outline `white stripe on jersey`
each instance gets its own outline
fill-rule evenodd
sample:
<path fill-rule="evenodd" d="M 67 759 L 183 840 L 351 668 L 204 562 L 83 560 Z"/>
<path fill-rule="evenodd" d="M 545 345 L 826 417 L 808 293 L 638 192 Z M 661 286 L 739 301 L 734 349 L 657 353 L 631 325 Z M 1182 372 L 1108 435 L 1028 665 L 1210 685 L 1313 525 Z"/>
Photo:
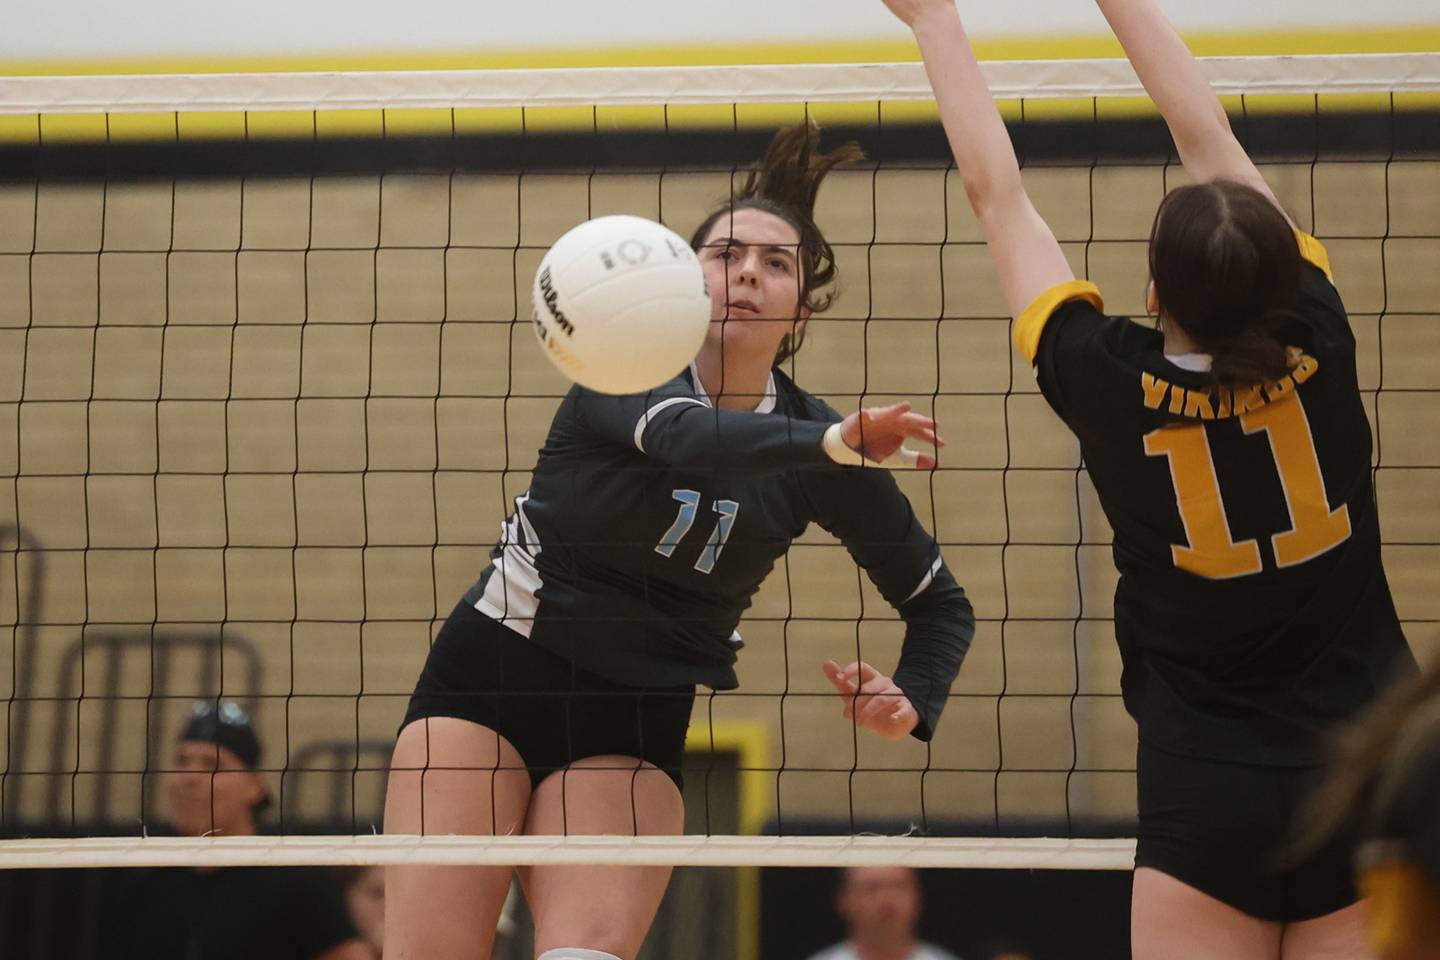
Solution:
<path fill-rule="evenodd" d="M 537 557 L 542 547 L 537 534 L 524 510 L 524 505 L 531 495 L 529 491 L 516 498 L 516 510 L 500 526 L 500 544 L 502 548 L 511 546 L 522 547 L 532 558 Z"/>
<path fill-rule="evenodd" d="M 643 437 L 644 431 L 653 417 L 663 410 L 676 404 L 691 403 L 703 406 L 708 406 L 699 399 L 686 397 L 671 397 L 660 402 L 647 409 L 637 422 L 634 433 L 634 445 L 640 452 L 644 453 Z"/>
<path fill-rule="evenodd" d="M 484 594 L 474 605 L 477 611 L 496 620 L 523 636 L 529 637 L 538 605 L 537 594 L 543 583 L 539 573 L 524 550 L 513 544 L 505 547 L 500 556 L 492 562 L 493 570 L 486 583 Z"/>
<path fill-rule="evenodd" d="M 909 596 L 901 603 L 907 603 L 912 600 L 924 591 L 932 582 L 935 574 L 939 571 L 943 563 L 943 558 L 938 555 L 936 559 L 932 564 L 929 570 Z"/>
<path fill-rule="evenodd" d="M 539 538 L 524 509 L 526 503 L 530 497 L 530 492 L 528 491 L 522 495 L 516 498 L 516 516 L 525 535 L 525 544 L 527 551 L 532 558 L 537 557 L 541 549 L 541 544 Z"/>

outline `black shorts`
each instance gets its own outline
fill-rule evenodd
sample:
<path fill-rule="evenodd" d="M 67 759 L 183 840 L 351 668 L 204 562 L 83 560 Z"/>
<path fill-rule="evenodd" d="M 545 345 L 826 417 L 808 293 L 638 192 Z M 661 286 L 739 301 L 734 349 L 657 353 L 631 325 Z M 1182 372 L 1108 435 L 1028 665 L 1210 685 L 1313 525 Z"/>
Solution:
<path fill-rule="evenodd" d="M 683 753 L 695 691 L 694 686 L 647 689 L 628 687 L 608 681 L 537 645 L 462 601 L 451 613 L 432 646 L 408 706 L 401 728 L 420 718 L 443 716 L 468 720 L 496 731 L 519 751 L 534 785 L 572 762 L 599 755 L 617 755 L 640 758 L 656 766 L 681 787 Z"/>
<path fill-rule="evenodd" d="M 1140 744 L 1137 759 L 1139 827 L 1135 866 L 1155 868 L 1255 918 L 1288 923 L 1316 918 L 1348 906 L 1359 899 L 1353 881 L 1352 837 L 1338 834 L 1317 851 L 1297 859 L 1290 854 L 1296 813 L 1322 772 L 1314 767 L 1269 767 L 1182 756 Z"/>

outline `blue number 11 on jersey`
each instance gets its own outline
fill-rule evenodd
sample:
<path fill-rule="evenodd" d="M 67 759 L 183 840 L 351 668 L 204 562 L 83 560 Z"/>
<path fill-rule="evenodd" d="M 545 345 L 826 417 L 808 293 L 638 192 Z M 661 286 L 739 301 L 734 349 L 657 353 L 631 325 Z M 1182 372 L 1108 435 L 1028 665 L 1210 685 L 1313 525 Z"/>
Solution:
<path fill-rule="evenodd" d="M 728 538 L 739 510 L 739 504 L 732 500 L 716 500 L 712 509 L 720 516 L 694 566 L 697 571 L 707 574 L 712 572 Z M 677 517 L 655 548 L 656 553 L 669 558 L 693 525 L 701 496 L 696 490 L 678 489 L 672 492 L 672 498 L 681 504 Z"/>

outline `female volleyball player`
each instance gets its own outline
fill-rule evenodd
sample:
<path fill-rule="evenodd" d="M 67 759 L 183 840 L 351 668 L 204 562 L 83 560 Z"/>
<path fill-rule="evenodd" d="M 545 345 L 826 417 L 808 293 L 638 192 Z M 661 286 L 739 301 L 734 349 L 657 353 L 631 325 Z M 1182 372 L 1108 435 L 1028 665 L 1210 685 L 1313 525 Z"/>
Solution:
<path fill-rule="evenodd" d="M 1384 577 L 1371 483 L 1371 437 L 1355 379 L 1355 344 L 1321 244 L 1295 230 L 1236 138 L 1198 66 L 1152 0 L 1098 0 L 1145 86 L 1164 115 L 1193 184 L 1168 194 L 1156 215 L 1149 252 L 1156 331 L 1104 314 L 1098 289 L 1075 279 L 1060 247 L 1026 195 L 1012 146 L 976 63 L 953 0 L 884 0 L 916 35 L 966 190 L 981 224 L 1013 316 L 1016 347 L 1033 363 L 1042 393 L 1075 434 L 1114 532 L 1114 558 L 1120 574 L 1114 605 L 1126 706 L 1137 721 L 1139 830 L 1131 920 L 1136 958 L 1273 958 L 1284 957 L 1355 957 L 1365 952 L 1345 844 L 1337 841 L 1295 869 L 1276 867 L 1296 800 L 1318 767 L 1318 735 L 1371 700 L 1397 669 L 1414 669 Z"/>
<path fill-rule="evenodd" d="M 573 387 L 558 409 L 527 492 L 518 498 L 485 573 L 453 611 L 431 649 L 395 748 L 387 797 L 386 830 L 406 834 L 678 834 L 683 823 L 679 768 L 696 685 L 733 689 L 739 618 L 775 562 L 811 521 L 836 534 L 907 623 L 904 646 L 892 679 L 863 662 L 824 665 L 854 723 L 893 739 L 909 734 L 928 740 L 973 632 L 972 608 L 888 472 L 854 465 L 906 460 L 905 438 L 938 445 L 933 421 L 900 404 L 841 417 L 790 381 L 777 364 L 798 345 L 808 316 L 828 306 L 834 255 L 812 219 L 815 196 L 828 170 L 859 151 L 819 152 L 817 129 L 805 126 L 781 132 L 736 199 L 717 210 L 693 235 L 714 305 L 708 338 L 691 367 L 649 395 L 608 396 Z M 627 960 L 637 953 L 668 883 L 669 867 L 547 867 L 521 870 L 543 960 Z M 387 877 L 387 959 L 487 957 L 511 872 L 507 867 L 393 867 Z M 909 453 L 915 466 L 932 468 L 933 455 Z"/>

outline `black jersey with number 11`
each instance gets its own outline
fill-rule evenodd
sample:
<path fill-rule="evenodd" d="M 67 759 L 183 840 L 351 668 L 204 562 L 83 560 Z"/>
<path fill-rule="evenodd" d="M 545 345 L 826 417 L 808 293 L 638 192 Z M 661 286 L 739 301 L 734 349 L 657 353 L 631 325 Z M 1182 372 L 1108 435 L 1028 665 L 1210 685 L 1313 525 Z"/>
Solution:
<path fill-rule="evenodd" d="M 528 489 L 505 522 L 491 564 L 465 598 L 477 609 L 591 672 L 637 688 L 703 684 L 719 689 L 734 688 L 739 620 L 775 563 L 812 521 L 837 536 L 907 624 L 900 662 L 892 676 L 923 718 L 914 734 L 928 740 L 973 633 L 972 608 L 888 470 L 837 466 L 822 449 L 822 435 L 839 415 L 775 370 L 755 412 L 714 408 L 693 367 L 647 395 L 613 396 L 573 387 L 558 408 Z M 834 657 L 853 657 L 853 630 L 839 630 Z"/>
<path fill-rule="evenodd" d="M 1398 669 L 1413 668 L 1382 567 L 1379 529 L 1371 482 L 1371 433 L 1358 389 L 1354 338 L 1321 244 L 1300 234 L 1304 272 L 1295 323 L 1286 332 L 1292 371 L 1277 381 L 1234 390 L 1215 387 L 1202 358 L 1166 358 L 1161 332 L 1105 313 L 1095 286 L 1077 280 L 1050 290 L 1016 321 L 1015 344 L 1034 365 L 1041 392 L 1079 438 L 1085 463 L 1114 532 L 1114 560 L 1120 575 L 1114 605 L 1116 635 L 1124 662 L 1123 695 L 1144 742 L 1187 755 L 1274 765 L 1305 765 L 1316 761 L 1323 731 L 1373 699 Z"/>

